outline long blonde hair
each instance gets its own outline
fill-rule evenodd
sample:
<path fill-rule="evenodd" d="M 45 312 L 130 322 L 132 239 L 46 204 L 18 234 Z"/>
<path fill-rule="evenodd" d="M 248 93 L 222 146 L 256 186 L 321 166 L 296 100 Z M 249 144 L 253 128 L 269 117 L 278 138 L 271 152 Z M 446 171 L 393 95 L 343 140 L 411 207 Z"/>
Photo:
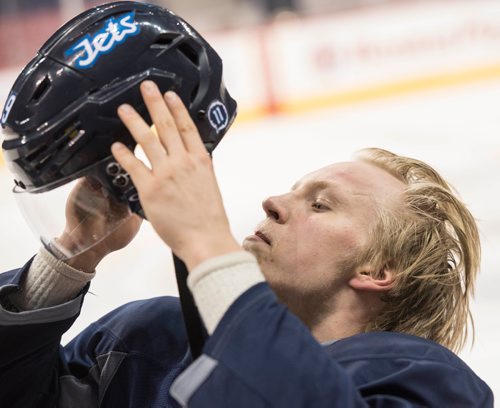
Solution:
<path fill-rule="evenodd" d="M 468 303 L 474 291 L 474 282 L 480 265 L 480 245 L 477 225 L 472 215 L 447 182 L 430 166 L 420 161 L 406 157 L 399 156 L 385 150 L 372 148 L 358 151 L 357 159 L 383 169 L 402 181 L 406 184 L 402 209 L 380 209 L 378 220 L 372 225 L 370 243 L 363 252 L 360 261 L 388 268 L 395 273 L 394 287 L 383 297 L 385 308 L 367 327 L 366 331 L 395 331 L 416 335 L 433 340 L 455 351 L 462 350 L 467 338 L 469 319 L 473 330 L 473 322 Z"/>

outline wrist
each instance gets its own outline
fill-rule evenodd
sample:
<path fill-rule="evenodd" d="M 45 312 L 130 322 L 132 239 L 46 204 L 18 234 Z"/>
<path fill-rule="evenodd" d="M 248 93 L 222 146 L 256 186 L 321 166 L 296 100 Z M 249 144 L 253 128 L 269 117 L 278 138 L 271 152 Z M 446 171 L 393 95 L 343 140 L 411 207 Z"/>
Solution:
<path fill-rule="evenodd" d="M 72 257 L 64 261 L 68 265 L 75 269 L 82 271 L 82 272 L 91 273 L 95 270 L 97 266 L 104 257 L 91 250 L 87 250 L 87 251 Z"/>
<path fill-rule="evenodd" d="M 68 266 L 86 273 L 93 273 L 97 266 L 104 257 L 105 256 L 92 249 L 87 249 L 86 251 L 72 255 L 75 250 L 62 235 L 61 237 L 50 242 L 47 249 L 58 259 L 65 263 Z"/>
<path fill-rule="evenodd" d="M 52 253 L 66 264 L 74 268 L 83 272 L 92 273 L 106 254 L 101 253 L 95 249 L 95 246 L 84 251 L 80 252 L 81 245 L 72 237 L 68 236 L 65 232 L 61 236 L 51 242 L 50 247 Z"/>

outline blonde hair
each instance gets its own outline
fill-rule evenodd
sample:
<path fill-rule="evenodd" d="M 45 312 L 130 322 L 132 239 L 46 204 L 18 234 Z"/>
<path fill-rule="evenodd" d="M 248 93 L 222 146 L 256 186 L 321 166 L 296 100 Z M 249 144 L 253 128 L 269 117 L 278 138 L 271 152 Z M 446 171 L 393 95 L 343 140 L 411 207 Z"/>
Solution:
<path fill-rule="evenodd" d="M 360 261 L 387 268 L 395 273 L 394 285 L 383 298 L 385 302 L 384 309 L 367 327 L 366 331 L 396 331 L 420 336 L 437 342 L 455 351 L 461 350 L 467 338 L 469 318 L 473 329 L 473 322 L 469 307 L 469 299 L 473 296 L 474 284 L 480 262 L 480 246 L 478 230 L 474 218 L 446 181 L 430 166 L 420 161 L 396 155 L 386 150 L 372 148 L 361 150 L 356 156 L 358 160 L 374 165 L 385 170 L 406 184 L 403 199 L 403 205 L 396 209 L 380 208 L 378 220 L 372 225 L 370 242 L 363 252 Z"/>

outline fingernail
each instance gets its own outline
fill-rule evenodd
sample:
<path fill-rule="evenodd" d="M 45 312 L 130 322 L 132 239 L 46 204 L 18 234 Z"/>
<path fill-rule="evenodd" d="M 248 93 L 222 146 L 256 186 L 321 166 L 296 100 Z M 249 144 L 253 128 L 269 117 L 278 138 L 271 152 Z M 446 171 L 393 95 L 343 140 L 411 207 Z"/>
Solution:
<path fill-rule="evenodd" d="M 114 150 L 120 150 L 124 148 L 124 145 L 122 143 L 118 142 L 114 142 L 111 147 Z"/>
<path fill-rule="evenodd" d="M 131 106 L 127 104 L 121 104 L 118 109 L 120 113 L 127 114 L 132 113 L 133 110 Z"/>
<path fill-rule="evenodd" d="M 154 91 L 155 91 L 156 86 L 155 85 L 152 81 L 147 80 L 142 83 L 143 88 L 146 92 L 150 93 Z"/>
<path fill-rule="evenodd" d="M 176 98 L 176 94 L 172 91 L 168 91 L 165 93 L 165 97 L 167 101 L 171 102 L 175 100 Z"/>

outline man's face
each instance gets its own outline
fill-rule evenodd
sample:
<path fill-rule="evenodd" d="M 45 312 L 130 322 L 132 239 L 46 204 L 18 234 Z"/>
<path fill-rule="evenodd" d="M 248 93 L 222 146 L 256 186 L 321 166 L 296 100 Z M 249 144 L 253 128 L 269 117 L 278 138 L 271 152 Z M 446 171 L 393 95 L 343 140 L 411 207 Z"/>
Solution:
<path fill-rule="evenodd" d="M 404 186 L 402 182 L 378 167 L 362 162 L 349 162 L 331 165 L 307 175 L 296 183 L 290 192 L 269 198 L 262 203 L 267 217 L 257 228 L 255 234 L 246 238 L 243 244 L 244 248 L 255 255 L 268 282 L 278 295 L 287 303 L 293 302 L 295 298 L 318 298 L 325 297 L 329 298 L 347 285 L 357 265 L 353 265 L 355 257 L 368 241 L 368 233 L 371 223 L 376 220 L 377 208 L 395 205 L 400 197 Z"/>

